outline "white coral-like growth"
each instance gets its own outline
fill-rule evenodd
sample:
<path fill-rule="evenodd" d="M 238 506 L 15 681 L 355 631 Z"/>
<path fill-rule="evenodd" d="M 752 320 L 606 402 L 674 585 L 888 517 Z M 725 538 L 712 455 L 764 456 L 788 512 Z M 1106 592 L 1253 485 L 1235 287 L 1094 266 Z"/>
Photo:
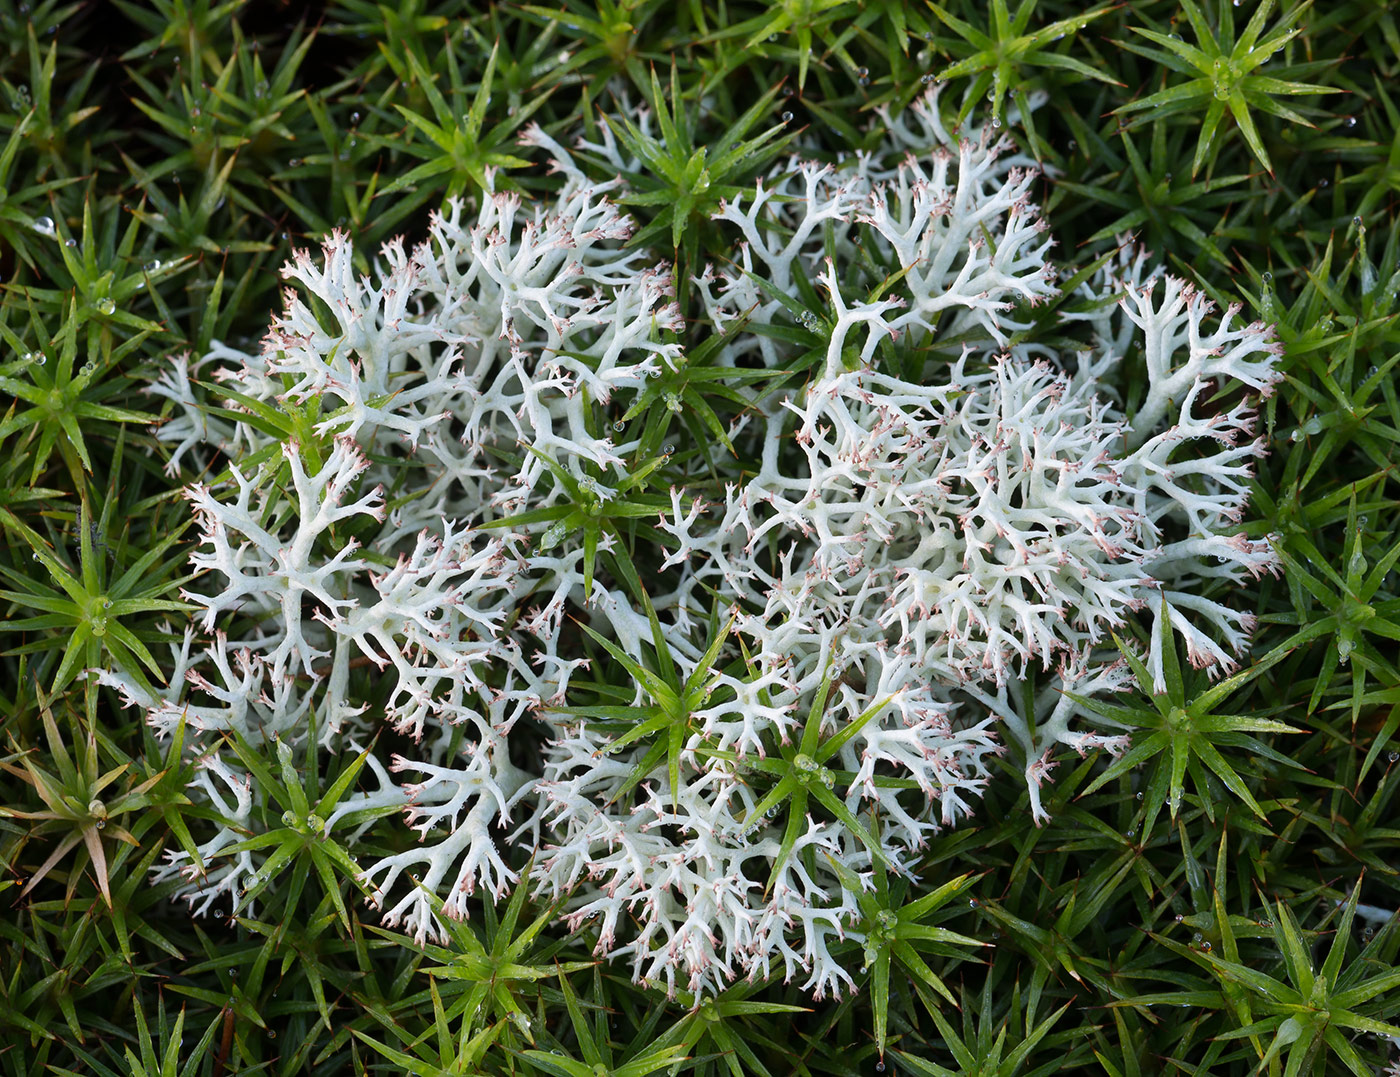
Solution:
<path fill-rule="evenodd" d="M 179 357 L 154 389 L 176 408 L 161 434 L 183 453 L 226 462 L 224 479 L 187 488 L 202 540 L 191 562 L 203 577 L 185 596 L 200 607 L 167 694 L 157 698 L 113 672 L 101 674 L 165 734 L 185 720 L 203 768 L 193 791 L 225 821 L 195 866 L 179 853 L 161 871 L 184 873 L 185 893 L 200 912 L 227 893 L 235 906 L 259 856 L 245 851 L 229 862 L 221 850 L 272 824 L 264 794 L 221 746 L 221 735 L 238 735 L 253 750 L 334 751 L 375 734 L 380 720 L 419 743 L 421 756 L 370 762 L 380 788 L 351 795 L 323 825 L 349 824 L 400 807 L 419 834 L 420 846 L 367 866 L 363 877 L 374 901 L 385 900 L 413 868 L 420 882 L 385 915 L 417 935 L 440 934 L 428 896 L 442 888 L 448 915 L 466 915 L 465 898 L 479 887 L 499 896 L 517 877 L 497 842 L 515 804 L 533 789 L 534 778 L 511 763 L 508 738 L 516 723 L 564 700 L 572 672 L 585 662 L 558 646 L 565 607 L 584 605 L 582 550 L 541 552 L 522 531 L 481 527 L 523 508 L 546 508 L 560 497 L 550 464 L 590 480 L 593 469 L 622 471 L 624 457 L 609 438 L 597 435 L 590 406 L 678 361 L 679 347 L 660 338 L 680 325 L 667 270 L 622 247 L 632 226 L 605 195 L 616 183 L 591 184 L 575 172 L 551 206 L 528 207 L 514 194 L 489 195 L 474 222 L 459 202 L 431 221 L 429 241 L 410 253 L 391 242 L 371 277 L 356 271 L 348 237 L 332 234 L 319 259 L 300 251 L 282 274 L 297 285 L 255 355 L 221 345 L 198 363 L 236 392 L 228 407 L 249 414 L 246 424 L 207 420 L 192 390 L 189 360 Z M 353 671 L 368 666 L 381 672 L 373 702 Z M 277 440 L 265 421 L 269 409 L 299 433 Z M 252 635 L 235 641 L 226 634 L 236 623 Z"/>
<path fill-rule="evenodd" d="M 1166 617 L 1195 665 L 1220 674 L 1246 646 L 1252 618 L 1200 593 L 1202 584 L 1273 570 L 1271 546 L 1239 531 L 1252 459 L 1263 452 L 1248 405 L 1224 394 L 1235 382 L 1265 394 L 1277 379 L 1271 335 L 1130 255 L 1084 288 L 1091 341 L 1070 357 L 1018 336 L 1056 292 L 1045 227 L 1031 201 L 1036 175 L 995 130 L 955 140 L 930 95 L 891 122 L 890 151 L 828 167 L 794 158 L 717 215 L 738 241 L 732 263 L 708 268 L 696 282 L 727 367 L 780 371 L 807 362 L 805 385 L 761 399 L 734 419 L 729 436 L 752 466 L 710 481 L 708 469 L 670 460 L 670 504 L 647 491 L 641 443 L 608 436 L 650 378 L 682 372 L 687 358 L 665 331 L 683 328 L 666 270 L 623 246 L 632 226 L 565 150 L 537 128 L 526 139 L 552 155 L 564 185 L 550 206 L 492 194 L 471 224 L 455 202 L 416 251 L 388 244 L 374 275 L 362 275 L 342 234 L 283 269 L 296 286 L 256 355 L 221 346 L 203 359 L 248 422 L 206 419 L 181 358 L 155 388 L 174 409 L 162 437 L 225 475 L 186 491 L 200 525 L 198 606 L 164 697 L 103 673 L 164 734 L 185 720 L 202 762 L 193 791 L 225 821 L 193 865 L 182 852 L 163 867 L 201 912 L 258 876 L 258 853 L 224 851 L 270 824 L 265 795 L 219 745 L 226 734 L 279 757 L 369 744 L 382 721 L 402 736 L 401 754 L 369 755 L 365 786 L 316 823 L 349 843 L 378 815 L 400 810 L 420 843 L 362 867 L 369 898 L 418 939 L 443 936 L 434 908 L 465 917 L 474 893 L 503 894 L 533 851 L 533 887 L 565 902 L 566 923 L 597 928 L 599 953 L 628 958 L 636 978 L 703 993 L 736 978 L 798 977 L 817 997 L 854 988 L 844 955 L 865 939 L 852 877 L 871 887 L 876 870 L 913 874 L 930 837 L 972 812 L 1006 732 L 1024 758 L 1034 816 L 1055 746 L 1123 750 L 1125 736 L 1077 729 L 1079 697 L 1117 691 L 1125 681 L 1108 637 L 1132 616 Z M 660 520 L 626 552 L 643 573 L 649 609 L 565 520 L 637 496 Z M 802 814 L 766 797 L 785 772 L 812 790 Z M 1125 409 L 1113 381 L 1123 363 L 1142 367 L 1140 401 Z M 586 659 L 576 617 L 613 655 L 583 683 Z M 606 131 L 593 156 L 631 170 Z M 671 716 L 655 736 L 629 736 L 630 723 Z M 1018 683 L 1044 669 L 1045 687 L 1028 703 Z M 790 295 L 823 297 L 793 320 Z M 273 413 L 296 435 L 273 437 Z"/>
<path fill-rule="evenodd" d="M 990 707 L 1025 751 L 1034 812 L 1041 818 L 1039 788 L 1053 744 L 1122 750 L 1127 739 L 1070 730 L 1074 705 L 1060 687 L 1091 695 L 1122 684 L 1104 639 L 1134 611 L 1167 617 L 1193 665 L 1217 675 L 1231 670 L 1246 645 L 1253 618 L 1195 591 L 1207 579 L 1237 580 L 1277 569 L 1270 540 L 1252 540 L 1239 529 L 1253 459 L 1266 451 L 1248 404 L 1217 405 L 1217 391 L 1236 381 L 1267 395 L 1278 378 L 1271 328 L 1237 323 L 1238 306 L 1216 319 L 1208 299 L 1180 279 L 1144 275 L 1144 258 L 1130 256 L 1100 278 L 1097 290 L 1117 296 L 1114 313 L 1093 315 L 1098 340 L 1064 365 L 1034 358 L 1030 345 L 1003 350 L 1011 331 L 1025 327 L 1004 312 L 1054 294 L 1025 171 L 998 164 L 1009 141 L 975 140 L 935 152 L 931 170 L 909 157 L 890 170 L 865 164 L 847 173 L 806 165 L 720 215 L 738 226 L 747 241 L 741 264 L 788 288 L 800 273 L 824 286 L 829 305 L 798 320 L 826 340 L 825 359 L 801 394 L 768 411 L 757 476 L 732 488 L 708 522 L 678 505 L 666 526 L 677 542 L 672 559 L 688 565 L 684 602 L 706 585 L 738 590 L 756 611 L 740 627 L 772 646 L 766 662 L 811 666 L 833 636 L 870 684 L 895 655 L 905 660 L 905 688 L 934 682 L 945 700 L 967 695 Z M 717 322 L 743 311 L 760 324 L 787 318 L 782 302 L 763 298 L 747 274 L 709 272 L 702 282 Z M 883 340 L 959 339 L 976 322 L 992 340 L 953 359 L 920 360 L 918 379 L 890 370 L 876 356 Z M 878 298 L 863 296 L 836 267 L 855 226 L 903 278 Z M 1127 414 L 1104 385 L 1130 348 L 1141 350 L 1146 398 Z M 730 360 L 779 365 L 796 357 L 775 335 L 734 344 Z M 1008 689 L 1037 667 L 1057 673 L 1031 716 L 1019 713 Z M 929 96 L 914 112 L 935 137 L 946 139 Z M 1145 658 L 1162 691 L 1162 658 L 1156 643 Z"/>

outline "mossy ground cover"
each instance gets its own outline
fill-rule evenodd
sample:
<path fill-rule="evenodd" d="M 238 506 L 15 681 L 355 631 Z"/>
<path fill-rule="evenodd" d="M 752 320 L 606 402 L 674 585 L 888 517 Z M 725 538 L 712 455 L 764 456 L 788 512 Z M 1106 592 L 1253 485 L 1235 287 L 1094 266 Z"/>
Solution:
<path fill-rule="evenodd" d="M 682 2 L 519 4 L 333 2 L 310 12 L 275 2 L 0 3 L 0 830 L 0 1072 L 114 1074 L 353 1073 L 1202 1074 L 1374 1072 L 1397 1054 L 1400 824 L 1400 515 L 1394 466 L 1400 434 L 1400 241 L 1393 225 L 1400 182 L 1400 4 L 1368 0 L 1278 6 L 1268 0 L 1155 0 L 1097 7 L 1053 0 Z M 479 198 L 487 182 L 540 196 L 558 183 L 518 136 L 532 122 L 563 142 L 645 102 L 664 123 L 613 132 L 643 163 L 621 201 L 640 226 L 633 240 L 674 260 L 687 348 L 714 336 L 692 277 L 733 257 L 733 237 L 710 215 L 792 149 L 830 161 L 879 145 L 884 126 L 936 80 L 948 121 L 994 119 L 1044 171 L 1037 190 L 1062 263 L 1080 268 L 1115 250 L 1128 234 L 1219 302 L 1278 326 L 1285 378 L 1261 412 L 1271 451 L 1253 481 L 1249 534 L 1277 534 L 1282 570 L 1230 596 L 1261 621 L 1241 673 L 1219 690 L 1183 663 L 1156 697 L 1149 679 L 1112 703 L 1136 746 L 1124 757 L 1063 752 L 1041 794 L 1050 822 L 1033 826 L 1022 760 L 1009 753 L 971 819 L 932 839 L 913 887 L 898 879 L 870 899 L 895 912 L 964 874 L 955 899 L 923 903 L 843 999 L 816 1002 L 778 978 L 699 999 L 638 985 L 521 888 L 500 904 L 480 899 L 444 945 L 420 944 L 380 925 L 346 865 L 299 855 L 247 915 L 194 918 L 148 870 L 208 826 L 208 807 L 185 796 L 194 761 L 86 673 L 98 667 L 157 682 L 167 675 L 194 537 L 181 487 L 199 477 L 151 432 L 166 403 L 146 390 L 178 353 L 206 354 L 215 340 L 253 347 L 279 303 L 279 265 L 335 228 L 350 234 L 362 265 L 392 236 L 420 240 L 447 197 Z M 743 406 L 741 391 L 689 396 L 647 436 L 658 444 L 705 434 L 701 409 Z M 941 946 L 918 933 L 931 925 L 982 942 L 981 949 Z M 667 489 L 664 467 L 636 495 Z"/>

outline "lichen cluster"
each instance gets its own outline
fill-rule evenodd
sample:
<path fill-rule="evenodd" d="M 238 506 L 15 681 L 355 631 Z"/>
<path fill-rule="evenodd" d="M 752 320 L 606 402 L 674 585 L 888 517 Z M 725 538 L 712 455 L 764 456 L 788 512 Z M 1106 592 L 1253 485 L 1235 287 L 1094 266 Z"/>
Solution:
<path fill-rule="evenodd" d="M 557 196 L 534 206 L 503 192 L 486 199 L 473 223 L 455 202 L 417 250 L 388 245 L 370 278 L 357 274 L 343 234 L 283 269 L 295 286 L 256 353 L 220 346 L 196 362 L 176 357 L 156 390 L 176 406 L 161 436 L 226 476 L 186 491 L 200 525 L 198 607 L 164 696 L 104 672 L 163 734 L 184 721 L 202 768 L 192 791 L 223 820 L 194 861 L 177 851 L 156 872 L 180 875 L 197 910 L 240 893 L 261 868 L 256 851 L 225 852 L 256 828 L 258 787 L 223 747 L 227 735 L 288 759 L 370 745 L 384 725 L 403 735 L 398 753 L 371 750 L 368 783 L 320 824 L 354 846 L 378 816 L 400 811 L 420 841 L 360 860 L 369 898 L 418 939 L 442 934 L 437 915 L 467 916 L 474 891 L 503 895 L 529 859 L 534 891 L 561 900 L 569 925 L 596 929 L 599 953 L 628 958 L 636 978 L 703 993 L 739 977 L 796 976 L 818 997 L 855 986 L 840 944 L 866 933 L 849 879 L 868 884 L 877 868 L 912 874 L 928 837 L 971 812 L 1008 741 L 1024 761 L 1034 817 L 1054 747 L 1124 749 L 1122 731 L 1080 728 L 1079 699 L 1123 687 L 1111 635 L 1135 616 L 1166 619 L 1196 666 L 1225 672 L 1248 641 L 1251 617 L 1204 593 L 1203 584 L 1273 570 L 1272 546 L 1239 530 L 1252 459 L 1264 451 L 1246 390 L 1267 395 L 1277 378 L 1270 329 L 1216 313 L 1204 296 L 1129 251 L 1081 287 L 1085 343 L 1070 353 L 1035 334 L 1037 308 L 1057 296 L 1050 240 L 1031 198 L 1036 176 L 992 127 L 949 133 L 932 93 L 895 121 L 884 152 L 827 166 L 795 157 L 718 217 L 733 227 L 734 257 L 698 279 L 721 368 L 808 372 L 732 417 L 730 472 L 715 480 L 696 453 L 645 460 L 617 416 L 658 376 L 688 363 L 667 266 L 625 244 L 631 224 L 610 200 L 621 181 L 594 182 L 560 144 L 533 130 L 563 179 Z M 649 517 L 625 552 L 613 532 L 582 542 L 577 518 Z M 216 416 L 191 387 L 196 368 L 228 388 Z M 600 553 L 646 568 L 644 599 L 624 574 L 595 567 Z M 641 492 L 661 473 L 675 484 L 659 508 Z M 790 778 L 807 809 L 769 795 Z M 1043 686 L 1029 707 L 1018 685 L 1038 671 Z M 611 141 L 585 149 L 624 168 Z M 1161 679 L 1160 631 L 1144 660 Z M 371 707 L 361 669 L 380 670 Z M 793 303 L 812 281 L 823 303 Z"/>

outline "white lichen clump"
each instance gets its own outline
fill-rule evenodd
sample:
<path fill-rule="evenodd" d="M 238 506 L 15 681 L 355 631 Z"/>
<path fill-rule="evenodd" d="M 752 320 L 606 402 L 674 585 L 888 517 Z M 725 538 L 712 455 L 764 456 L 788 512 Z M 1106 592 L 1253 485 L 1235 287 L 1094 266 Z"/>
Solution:
<path fill-rule="evenodd" d="M 364 748 L 385 725 L 412 738 L 413 754 L 370 755 L 365 786 L 317 825 L 352 851 L 376 815 L 402 810 L 421 842 L 361 863 L 370 898 L 416 938 L 443 937 L 436 911 L 464 917 L 477 887 L 500 896 L 532 852 L 535 892 L 564 900 L 567 924 L 596 928 L 599 953 L 628 958 L 636 978 L 703 993 L 738 977 L 797 976 L 818 997 L 848 989 L 868 931 L 847 882 L 883 869 L 912 874 L 929 837 L 971 812 L 1008 734 L 1024 758 L 1034 818 L 1054 747 L 1124 749 L 1123 732 L 1072 728 L 1080 698 L 1124 687 L 1112 633 L 1139 611 L 1184 641 L 1190 662 L 1215 674 L 1233 668 L 1253 619 L 1202 593 L 1203 586 L 1275 569 L 1271 546 L 1240 531 L 1252 459 L 1265 450 L 1239 386 L 1267 395 L 1277 378 L 1270 332 L 1127 255 L 1083 289 L 1084 351 L 1065 356 L 1034 341 L 1034 308 L 1056 295 L 1049 239 L 1030 197 L 1035 176 L 993 130 L 950 135 L 930 95 L 889 126 L 889 150 L 835 167 L 794 159 L 718 215 L 737 240 L 734 257 L 696 280 L 729 368 L 810 369 L 733 421 L 731 474 L 716 485 L 697 452 L 668 458 L 659 472 L 677 485 L 622 559 L 639 566 L 652 612 L 563 519 L 642 496 L 650 461 L 616 422 L 651 379 L 683 371 L 686 357 L 667 331 L 682 329 L 666 269 L 622 246 L 631 226 L 568 154 L 537 129 L 529 137 L 553 156 L 564 187 L 548 207 L 494 194 L 469 226 L 456 203 L 412 254 L 390 244 L 370 279 L 355 273 L 346 237 L 333 235 L 319 264 L 302 252 L 283 274 L 298 284 L 257 355 L 220 347 L 204 359 L 246 422 L 209 416 L 195 397 L 183 358 L 154 389 L 174 403 L 162 436 L 227 476 L 187 490 L 201 527 L 199 607 L 164 697 L 104 672 L 166 734 L 184 718 L 203 765 L 193 793 L 225 820 L 195 862 L 178 852 L 161 868 L 202 912 L 226 893 L 236 908 L 259 869 L 259 853 L 224 851 L 263 826 L 259 790 L 223 742 L 231 732 L 292 771 L 297 754 Z M 803 818 L 757 811 L 776 780 L 777 760 L 840 803 L 813 797 Z M 611 141 L 584 148 L 620 171 L 631 166 Z M 664 711 L 680 722 L 647 737 L 628 730 Z M 828 752 L 793 754 L 811 721 Z M 616 655 L 650 671 L 669 663 L 674 679 L 631 676 Z M 811 281 L 823 302 L 792 313 Z M 1040 676 L 1031 715 L 1019 685 Z M 597 705 L 599 676 L 610 676 L 611 706 Z M 1144 656 L 1160 683 L 1162 654 Z"/>

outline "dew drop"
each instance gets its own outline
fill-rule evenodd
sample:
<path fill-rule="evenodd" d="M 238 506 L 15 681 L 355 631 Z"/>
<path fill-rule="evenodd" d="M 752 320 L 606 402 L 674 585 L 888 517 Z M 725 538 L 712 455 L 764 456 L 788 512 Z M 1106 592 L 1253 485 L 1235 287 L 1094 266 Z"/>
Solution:
<path fill-rule="evenodd" d="M 868 77 L 869 73 L 868 67 L 862 66 L 857 69 L 857 78 L 864 78 Z"/>
<path fill-rule="evenodd" d="M 33 224 L 33 230 L 39 234 L 51 236 L 56 234 L 56 230 L 54 222 L 49 216 L 43 216 L 36 219 Z"/>
<path fill-rule="evenodd" d="M 1202 942 L 1201 947 L 1203 951 L 1208 952 L 1212 951 L 1212 945 L 1210 941 L 1207 940 Z"/>
<path fill-rule="evenodd" d="M 1140 791 L 1135 794 L 1135 799 L 1138 801 L 1142 801 L 1144 798 L 1144 793 Z"/>
<path fill-rule="evenodd" d="M 1319 189 L 1326 188 L 1330 185 L 1330 180 L 1324 177 L 1318 181 L 1318 185 Z"/>
<path fill-rule="evenodd" d="M 921 78 L 921 82 L 926 85 L 935 81 L 935 76 L 931 73 L 926 73 Z"/>
<path fill-rule="evenodd" d="M 1355 116 L 1347 116 L 1344 120 L 1344 126 L 1348 128 L 1354 128 L 1357 124 L 1357 120 Z"/>
<path fill-rule="evenodd" d="M 1265 285 L 1269 285 L 1272 284 L 1273 278 L 1273 274 L 1266 270 L 1262 275 L 1262 280 Z"/>
<path fill-rule="evenodd" d="M 105 829 L 106 821 L 99 819 L 96 823 L 96 829 L 101 830 Z"/>
<path fill-rule="evenodd" d="M 1353 224 L 1359 227 L 1363 225 L 1363 219 L 1360 215 L 1356 215 L 1351 219 Z"/>
<path fill-rule="evenodd" d="M 621 433 L 625 428 L 625 423 L 619 419 L 613 425 L 613 431 Z"/>
<path fill-rule="evenodd" d="M 674 454 L 676 450 L 676 445 L 667 443 L 662 449 L 663 455 L 670 456 Z"/>
<path fill-rule="evenodd" d="M 1388 762 L 1394 763 L 1400 760 L 1400 752 L 1393 751 L 1388 754 Z"/>
<path fill-rule="evenodd" d="M 358 110 L 351 113 L 350 121 L 353 126 L 357 126 L 361 121 L 361 114 Z"/>
<path fill-rule="evenodd" d="M 292 158 L 289 162 L 289 167 L 295 169 L 300 167 L 302 163 L 301 158 Z"/>
<path fill-rule="evenodd" d="M 65 242 L 65 247 L 71 249 L 76 249 L 78 245 L 76 239 L 69 237 Z"/>
<path fill-rule="evenodd" d="M 116 306 L 114 301 L 109 297 L 101 300 L 97 305 L 97 309 L 101 314 L 110 316 L 115 312 Z"/>
<path fill-rule="evenodd" d="M 790 111 L 784 111 L 781 115 L 781 121 L 784 123 L 788 123 L 792 121 L 793 117 L 793 113 Z"/>
<path fill-rule="evenodd" d="M 1176 914 L 1174 918 L 1175 922 L 1179 923 L 1184 921 L 1184 914 Z"/>
<path fill-rule="evenodd" d="M 198 106 L 194 106 L 191 110 L 191 116 L 195 118 L 199 118 L 202 114 L 202 109 Z"/>

